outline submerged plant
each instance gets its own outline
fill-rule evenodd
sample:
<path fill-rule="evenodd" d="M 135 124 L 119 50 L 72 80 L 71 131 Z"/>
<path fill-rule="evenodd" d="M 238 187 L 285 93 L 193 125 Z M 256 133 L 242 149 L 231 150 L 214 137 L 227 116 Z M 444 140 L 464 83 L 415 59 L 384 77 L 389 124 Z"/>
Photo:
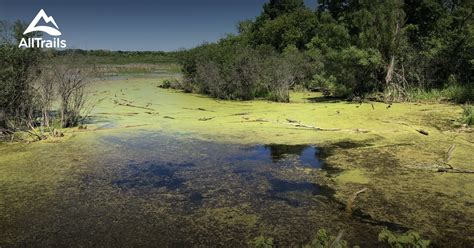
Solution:
<path fill-rule="evenodd" d="M 414 231 L 409 231 L 405 233 L 401 234 L 394 233 L 387 229 L 383 229 L 379 234 L 378 238 L 379 242 L 382 242 L 393 248 L 425 248 L 429 247 L 430 242 L 429 240 L 425 240 L 421 238 L 420 234 Z"/>

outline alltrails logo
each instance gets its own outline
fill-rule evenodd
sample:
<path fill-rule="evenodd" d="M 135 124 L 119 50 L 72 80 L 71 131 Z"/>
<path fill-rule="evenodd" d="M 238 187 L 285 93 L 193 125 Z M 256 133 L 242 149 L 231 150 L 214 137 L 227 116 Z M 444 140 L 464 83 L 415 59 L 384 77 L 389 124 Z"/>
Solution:
<path fill-rule="evenodd" d="M 42 8 L 24 32 L 23 35 L 32 32 L 44 32 L 52 36 L 60 36 L 61 33 L 57 24 L 52 16 L 48 16 Z M 62 40 L 58 37 L 57 39 L 56 37 L 51 40 L 49 39 L 45 39 L 38 37 L 40 38 L 27 38 L 29 39 L 22 38 L 19 45 L 20 48 L 66 48 L 66 40 Z M 55 26 L 54 27 L 48 26 L 38 26 L 38 22 L 42 19 L 46 24 L 51 23 Z"/>

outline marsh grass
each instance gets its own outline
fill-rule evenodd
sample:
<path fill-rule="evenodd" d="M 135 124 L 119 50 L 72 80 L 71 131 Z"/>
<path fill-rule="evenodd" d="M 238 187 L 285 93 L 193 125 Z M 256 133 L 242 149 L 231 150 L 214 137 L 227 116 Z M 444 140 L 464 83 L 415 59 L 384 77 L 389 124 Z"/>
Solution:
<path fill-rule="evenodd" d="M 468 86 L 453 85 L 443 89 L 434 89 L 426 90 L 418 88 L 414 89 L 408 91 L 408 101 L 434 102 L 444 102 L 451 101 L 457 103 L 461 103 L 468 102 L 473 99 L 474 93 L 474 87 Z"/>
<path fill-rule="evenodd" d="M 470 126 L 474 124 L 474 106 L 469 103 L 466 103 L 466 104 L 462 106 L 463 110 L 462 118 L 462 122 L 467 125 Z"/>

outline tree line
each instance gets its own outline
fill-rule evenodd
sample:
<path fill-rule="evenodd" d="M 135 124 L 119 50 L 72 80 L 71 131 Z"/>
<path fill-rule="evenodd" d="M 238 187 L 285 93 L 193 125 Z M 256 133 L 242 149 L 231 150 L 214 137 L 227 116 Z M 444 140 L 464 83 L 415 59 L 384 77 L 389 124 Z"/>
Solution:
<path fill-rule="evenodd" d="M 215 43 L 207 43 L 184 52 L 181 57 L 185 79 L 179 86 L 187 91 L 201 92 L 218 98 L 246 100 L 260 98 L 285 102 L 289 101 L 289 90 L 294 89 L 322 90 L 327 95 L 352 98 L 375 97 L 380 100 L 395 101 L 409 100 L 419 92 L 428 92 L 436 90 L 445 94 L 447 99 L 459 102 L 472 101 L 474 94 L 474 45 L 473 0 L 325 0 L 319 1 L 315 10 L 309 9 L 302 0 L 271 0 L 263 6 L 261 14 L 253 20 L 246 20 L 238 23 L 238 34 L 228 36 Z"/>

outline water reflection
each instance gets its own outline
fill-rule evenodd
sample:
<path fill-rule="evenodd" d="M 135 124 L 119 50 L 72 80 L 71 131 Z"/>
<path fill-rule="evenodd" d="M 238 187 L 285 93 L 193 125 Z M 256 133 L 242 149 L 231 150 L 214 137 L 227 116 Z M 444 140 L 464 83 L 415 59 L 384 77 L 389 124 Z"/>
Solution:
<path fill-rule="evenodd" d="M 11 217 L 8 221 L 25 220 L 14 223 L 18 230 L 10 230 L 8 235 L 19 239 L 11 243 L 27 246 L 66 246 L 71 243 L 82 247 L 112 247 L 116 246 L 141 247 L 153 245 L 158 247 L 181 246 L 220 246 L 245 247 L 263 231 L 270 237 L 276 237 L 281 246 L 299 246 L 314 235 L 319 228 L 344 225 L 344 229 L 358 237 L 359 230 L 375 236 L 378 230 L 363 222 L 350 219 L 341 208 L 340 204 L 334 201 L 334 192 L 321 177 L 318 170 L 305 170 L 309 168 L 321 168 L 322 163 L 319 159 L 317 147 L 309 145 L 264 145 L 248 146 L 211 142 L 186 138 L 185 135 L 165 135 L 160 133 L 144 131 L 138 135 L 136 131 L 128 133 L 107 134 L 100 138 L 100 149 L 91 152 L 95 157 L 80 166 L 80 172 L 70 180 L 65 180 L 54 192 L 48 202 L 38 203 L 36 198 L 30 198 L 27 211 L 14 210 L 17 216 Z M 58 152 L 56 156 L 66 158 L 69 154 Z"/>
<path fill-rule="evenodd" d="M 168 163 L 162 163 L 154 161 L 148 161 L 139 164 L 135 163 L 129 164 L 121 173 L 121 178 L 113 181 L 112 183 L 123 189 L 129 189 L 139 187 L 153 187 L 157 188 L 164 187 L 171 190 L 179 188 L 185 180 L 174 176 L 176 169 L 190 167 L 195 165 L 191 163 L 176 164 Z"/>
<path fill-rule="evenodd" d="M 319 150 L 315 146 L 309 145 L 295 145 L 273 144 L 267 144 L 265 145 L 260 145 L 244 148 L 246 152 L 238 157 L 231 158 L 231 159 L 240 161 L 247 160 L 269 160 L 274 163 L 282 162 L 294 159 L 298 160 L 301 166 L 309 166 L 313 168 L 322 168 L 323 164 L 319 157 Z"/>

